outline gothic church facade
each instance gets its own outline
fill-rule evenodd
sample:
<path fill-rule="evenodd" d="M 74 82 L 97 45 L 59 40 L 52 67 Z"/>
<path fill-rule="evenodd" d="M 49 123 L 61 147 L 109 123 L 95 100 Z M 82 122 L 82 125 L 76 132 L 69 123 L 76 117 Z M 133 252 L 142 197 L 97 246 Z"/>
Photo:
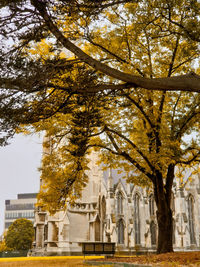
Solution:
<path fill-rule="evenodd" d="M 157 234 L 156 209 L 153 194 L 150 190 L 129 184 L 126 184 L 123 180 L 116 178 L 116 172 L 111 171 L 106 175 L 96 163 L 98 157 L 96 153 L 92 153 L 92 159 L 89 165 L 89 169 L 88 173 L 89 181 L 87 186 L 83 191 L 82 198 L 77 201 L 73 206 L 68 205 L 66 210 L 57 212 L 53 217 L 47 212 L 37 210 L 35 214 L 35 236 L 34 247 L 32 255 L 81 255 L 81 242 L 93 241 L 116 242 L 116 250 L 128 253 L 133 253 L 138 250 L 143 251 L 152 251 L 156 250 Z M 175 250 L 198 250 L 200 246 L 200 177 L 197 173 L 189 185 L 184 188 L 180 188 L 178 179 L 174 180 L 173 191 L 172 204 L 174 228 L 173 241 Z"/>

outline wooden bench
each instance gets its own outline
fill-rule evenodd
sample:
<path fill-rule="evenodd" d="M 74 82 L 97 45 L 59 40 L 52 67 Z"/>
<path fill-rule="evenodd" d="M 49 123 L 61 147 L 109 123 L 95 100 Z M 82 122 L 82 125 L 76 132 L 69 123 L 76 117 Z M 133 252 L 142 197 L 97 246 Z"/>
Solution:
<path fill-rule="evenodd" d="M 115 253 L 115 243 L 113 242 L 83 242 L 82 245 L 82 253 L 85 255 L 114 255 Z"/>

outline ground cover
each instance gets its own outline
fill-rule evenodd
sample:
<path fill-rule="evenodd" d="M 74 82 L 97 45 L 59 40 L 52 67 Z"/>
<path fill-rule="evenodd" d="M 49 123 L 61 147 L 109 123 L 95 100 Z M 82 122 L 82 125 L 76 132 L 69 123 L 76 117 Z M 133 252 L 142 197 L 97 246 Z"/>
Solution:
<path fill-rule="evenodd" d="M 120 262 L 138 264 L 143 264 L 162 267 L 193 267 L 200 266 L 200 251 L 198 252 L 183 252 L 169 253 L 157 255 L 150 255 L 134 256 L 128 257 L 118 256 L 110 258 L 106 258 L 102 257 L 97 259 L 97 257 L 75 257 L 39 257 L 17 258 L 0 258 L 0 267 L 79 267 L 84 267 L 88 266 L 84 264 L 84 260 L 89 261 L 100 261 L 105 263 L 104 267 L 108 267 L 112 266 L 107 262 Z M 90 265 L 91 267 L 95 265 Z"/>
<path fill-rule="evenodd" d="M 26 257 L 12 258 L 0 258 L 0 267 L 79 267 L 85 267 L 84 260 L 89 260 L 98 258 L 96 257 L 91 257 L 93 256 L 85 257 L 86 258 L 79 256 L 81 257 L 32 257 L 24 258 Z M 101 259 L 103 258 L 102 256 Z"/>
<path fill-rule="evenodd" d="M 115 262 L 122 262 L 139 264 L 143 264 L 155 266 L 166 267 L 175 267 L 192 266 L 190 267 L 196 266 L 200 266 L 200 251 L 198 252 L 180 252 L 161 254 L 157 255 L 153 254 L 147 255 L 137 256 L 127 257 L 117 256 L 112 258 L 106 259 L 102 260 L 104 261 Z M 98 261 L 102 261 L 100 258 Z"/>
<path fill-rule="evenodd" d="M 78 266 L 83 267 L 83 261 L 81 260 L 57 260 L 53 259 L 55 260 L 37 261 L 20 261 L 4 262 L 0 262 L 0 266 L 3 267 L 74 267 Z"/>

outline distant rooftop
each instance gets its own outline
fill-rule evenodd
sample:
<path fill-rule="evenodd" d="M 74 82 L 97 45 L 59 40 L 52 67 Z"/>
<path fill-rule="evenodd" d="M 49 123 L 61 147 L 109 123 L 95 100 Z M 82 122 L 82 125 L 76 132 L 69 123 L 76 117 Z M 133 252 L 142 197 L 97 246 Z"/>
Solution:
<path fill-rule="evenodd" d="M 37 193 L 22 193 L 17 195 L 18 197 L 18 199 L 23 199 L 36 198 L 37 197 Z"/>

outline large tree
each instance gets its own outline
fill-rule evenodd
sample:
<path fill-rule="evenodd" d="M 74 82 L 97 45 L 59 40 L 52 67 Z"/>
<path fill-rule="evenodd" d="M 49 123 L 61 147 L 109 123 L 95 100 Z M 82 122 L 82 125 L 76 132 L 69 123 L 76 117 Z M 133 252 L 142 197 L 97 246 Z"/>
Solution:
<path fill-rule="evenodd" d="M 102 150 L 102 160 L 112 167 L 119 167 L 130 173 L 129 182 L 152 186 L 157 206 L 158 232 L 158 253 L 172 251 L 172 214 L 170 206 L 173 180 L 176 165 L 195 165 L 199 160 L 199 149 L 197 136 L 199 129 L 199 46 L 199 1 L 130 1 L 126 0 L 106 1 L 45 1 L 39 0 L 19 1 L 5 1 L 1 3 L 4 14 L 1 19 L 1 35 L 10 40 L 6 47 L 2 47 L 1 75 L 0 82 L 1 86 L 0 105 L 1 131 L 8 135 L 2 137 L 2 143 L 18 129 L 21 124 L 34 124 L 36 131 L 45 130 L 51 138 L 50 147 L 51 153 L 44 158 L 42 177 L 44 181 L 44 189 L 41 193 L 42 202 L 53 210 L 65 204 L 66 196 L 76 197 L 87 180 L 85 173 L 87 166 L 87 154 L 92 146 Z M 190 143 L 184 143 L 184 137 L 192 132 L 196 133 Z M 44 144 L 49 147 L 49 141 Z"/>
<path fill-rule="evenodd" d="M 0 144 L 5 144 L 5 138 L 13 135 L 19 120 L 23 121 L 19 112 L 24 111 L 24 104 L 37 92 L 51 85 L 51 80 L 58 71 L 64 71 L 78 62 L 83 62 L 89 66 L 91 71 L 95 72 L 101 77 L 92 87 L 86 86 L 79 88 L 78 84 L 72 84 L 68 90 L 75 91 L 94 92 L 106 90 L 116 90 L 126 88 L 144 88 L 148 90 L 158 90 L 187 91 L 200 92 L 199 71 L 191 67 L 176 73 L 174 71 L 167 77 L 160 73 L 156 75 L 150 75 L 151 64 L 148 68 L 148 75 L 142 72 L 141 66 L 147 55 L 147 51 L 141 48 L 142 60 L 137 57 L 146 34 L 150 34 L 148 39 L 159 43 L 160 38 L 179 36 L 187 45 L 193 43 L 190 49 L 190 60 L 198 56 L 196 48 L 200 38 L 199 13 L 199 2 L 191 0 L 185 1 L 157 1 L 137 0 L 93 1 L 89 0 L 81 1 L 73 1 L 63 0 L 57 1 L 35 0 L 3 0 L 0 4 L 1 12 L 0 24 L 1 46 L 0 51 L 1 65 L 0 84 L 2 89 L 0 95 L 2 116 L 7 120 L 0 120 L 1 131 L 6 136 L 0 139 Z M 27 58 L 25 50 L 45 38 L 51 43 L 50 51 L 57 55 L 48 59 L 39 60 L 37 57 Z M 61 61 L 59 56 L 61 52 L 66 50 L 70 51 L 67 59 Z M 98 48 L 98 54 L 87 49 L 88 44 Z M 116 36 L 117 42 L 112 43 L 113 39 L 107 40 L 109 32 L 111 37 Z M 140 39 L 137 53 L 134 51 L 138 36 Z M 13 116 L 8 112 L 12 107 L 16 107 Z M 149 31 L 150 26 L 154 29 L 154 34 Z M 71 60 L 71 54 L 75 54 L 75 60 Z M 181 61 L 180 66 L 185 62 Z M 133 32 L 135 37 L 131 37 Z M 18 110 L 23 106 L 23 110 Z M 11 119 L 14 115 L 15 120 Z"/>

